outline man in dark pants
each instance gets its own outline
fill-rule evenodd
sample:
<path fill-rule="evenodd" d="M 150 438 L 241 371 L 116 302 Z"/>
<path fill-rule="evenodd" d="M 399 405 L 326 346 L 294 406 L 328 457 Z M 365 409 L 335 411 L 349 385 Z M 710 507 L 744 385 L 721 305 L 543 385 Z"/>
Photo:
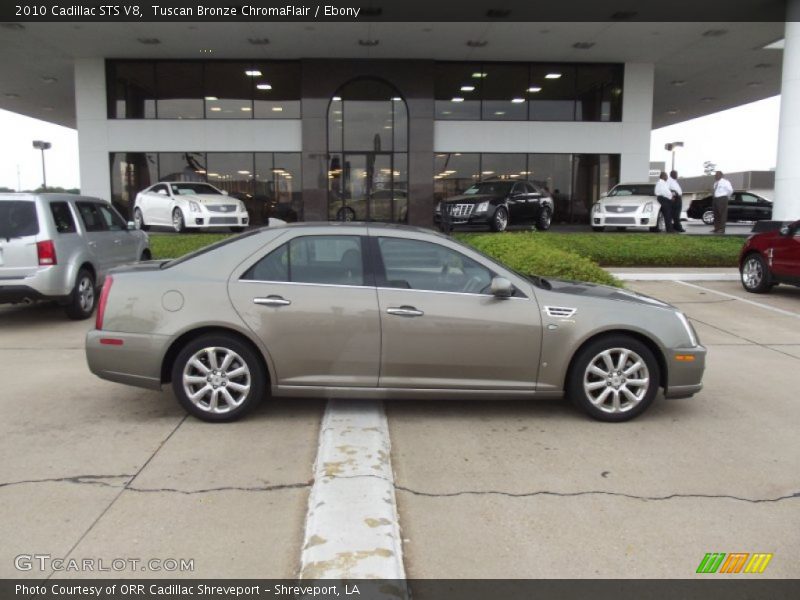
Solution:
<path fill-rule="evenodd" d="M 714 215 L 714 228 L 712 233 L 723 234 L 725 233 L 727 218 L 729 200 L 733 193 L 733 188 L 730 182 L 724 177 L 721 171 L 715 172 L 715 181 L 713 185 L 713 194 L 712 207 Z"/>
<path fill-rule="evenodd" d="M 676 170 L 672 170 L 669 174 L 669 177 L 667 182 L 672 194 L 673 209 L 672 216 L 674 230 L 678 232 L 686 232 L 681 223 L 682 201 L 682 190 L 680 185 L 677 181 L 678 174 Z"/>
<path fill-rule="evenodd" d="M 663 170 L 660 174 L 659 179 L 655 186 L 655 194 L 660 206 L 664 220 L 666 232 L 673 232 L 673 212 L 672 193 L 667 182 L 667 175 Z"/>

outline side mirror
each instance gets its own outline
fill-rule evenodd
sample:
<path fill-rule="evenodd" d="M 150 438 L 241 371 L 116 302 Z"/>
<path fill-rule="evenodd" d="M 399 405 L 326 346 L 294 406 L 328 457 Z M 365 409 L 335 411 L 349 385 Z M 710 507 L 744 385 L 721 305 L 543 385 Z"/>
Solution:
<path fill-rule="evenodd" d="M 507 298 L 512 296 L 514 292 L 514 288 L 512 284 L 508 279 L 501 277 L 494 277 L 491 282 L 491 292 L 495 297 L 502 298 Z"/>
<path fill-rule="evenodd" d="M 791 233 L 791 229 L 788 225 L 784 225 L 780 228 L 779 232 L 781 236 L 790 236 L 792 232 Z"/>
<path fill-rule="evenodd" d="M 604 192 L 600 194 L 600 199 L 608 197 L 608 192 Z"/>
<path fill-rule="evenodd" d="M 157 194 L 162 196 L 166 196 L 168 195 L 166 190 L 161 189 L 159 190 L 158 190 Z"/>
<path fill-rule="evenodd" d="M 135 223 L 132 221 L 128 221 L 126 225 L 128 231 L 129 230 L 135 230 L 136 228 Z"/>
<path fill-rule="evenodd" d="M 221 190 L 222 195 L 228 196 L 229 195 L 228 191 L 224 190 Z"/>

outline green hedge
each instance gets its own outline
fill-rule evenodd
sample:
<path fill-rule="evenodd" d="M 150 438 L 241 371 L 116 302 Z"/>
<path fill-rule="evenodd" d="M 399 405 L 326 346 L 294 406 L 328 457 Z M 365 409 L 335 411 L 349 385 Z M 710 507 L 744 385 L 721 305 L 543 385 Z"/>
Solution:
<path fill-rule="evenodd" d="M 176 258 L 200 248 L 218 241 L 228 236 L 229 234 L 200 233 L 202 234 L 150 234 L 150 247 L 153 259 L 161 259 Z"/>
<path fill-rule="evenodd" d="M 524 233 L 504 233 L 502 234 L 456 234 L 456 237 L 468 243 L 480 251 L 493 257 L 517 271 L 527 274 L 621 286 L 620 282 L 592 261 L 569 251 L 551 246 L 543 235 Z"/>

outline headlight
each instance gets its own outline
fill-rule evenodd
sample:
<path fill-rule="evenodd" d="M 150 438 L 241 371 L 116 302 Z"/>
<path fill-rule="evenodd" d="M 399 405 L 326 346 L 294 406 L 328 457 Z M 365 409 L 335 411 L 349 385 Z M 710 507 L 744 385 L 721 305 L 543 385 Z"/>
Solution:
<path fill-rule="evenodd" d="M 244 202 L 240 200 L 239 199 L 238 204 L 239 212 L 246 212 L 246 208 Z"/>
<path fill-rule="evenodd" d="M 653 209 L 653 201 L 649 201 L 643 205 L 643 213 L 652 213 Z"/>
<path fill-rule="evenodd" d="M 688 336 L 692 347 L 699 346 L 696 334 L 692 326 L 689 322 L 684 313 L 680 312 L 675 312 L 684 327 L 686 332 Z"/>
<path fill-rule="evenodd" d="M 599 213 L 603 212 L 603 208 L 601 204 L 598 202 L 593 205 L 592 212 L 595 213 Z"/>
<path fill-rule="evenodd" d="M 192 212 L 200 212 L 200 206 L 197 202 L 193 201 L 189 201 L 189 205 L 191 213 Z"/>
<path fill-rule="evenodd" d="M 476 212 L 486 212 L 488 209 L 489 205 L 489 201 L 486 201 L 479 203 L 476 208 Z"/>

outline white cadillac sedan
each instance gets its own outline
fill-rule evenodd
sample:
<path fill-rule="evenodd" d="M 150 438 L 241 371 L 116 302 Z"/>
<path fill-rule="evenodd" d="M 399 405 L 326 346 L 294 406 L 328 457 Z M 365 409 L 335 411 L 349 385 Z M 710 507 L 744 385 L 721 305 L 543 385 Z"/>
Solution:
<path fill-rule="evenodd" d="M 236 232 L 243 231 L 249 223 L 249 215 L 243 201 L 228 197 L 227 192 L 218 189 L 210 184 L 198 182 L 160 182 L 138 193 L 134 205 L 134 221 L 136 228 L 146 230 L 151 226 L 162 226 L 171 227 L 179 233 L 187 229 L 214 230 L 223 227 Z"/>
<path fill-rule="evenodd" d="M 623 183 L 615 186 L 592 207 L 591 220 L 591 226 L 594 231 L 603 231 L 608 227 L 615 227 L 621 230 L 630 228 L 639 229 L 647 229 L 654 232 L 662 232 L 666 230 L 665 216 L 661 213 L 660 205 L 655 195 L 655 183 Z"/>

